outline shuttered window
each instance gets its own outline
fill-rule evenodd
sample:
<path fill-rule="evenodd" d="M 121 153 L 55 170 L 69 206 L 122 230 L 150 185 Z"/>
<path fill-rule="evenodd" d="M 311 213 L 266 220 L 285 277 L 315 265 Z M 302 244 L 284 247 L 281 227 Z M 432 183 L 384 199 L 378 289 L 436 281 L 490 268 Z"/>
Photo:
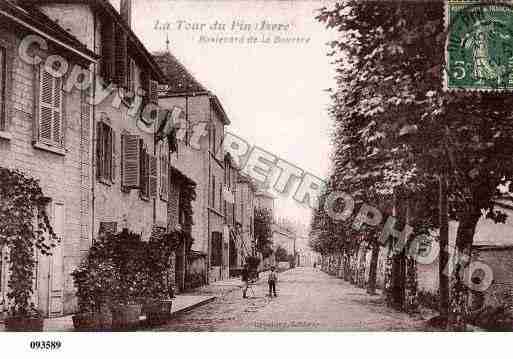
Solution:
<path fill-rule="evenodd" d="M 223 185 L 221 182 L 219 185 L 219 210 L 222 214 L 224 210 L 223 190 Z"/>
<path fill-rule="evenodd" d="M 210 202 L 211 208 L 215 209 L 215 205 L 216 189 L 216 183 L 214 175 L 212 178 L 212 185 L 211 200 L 211 204 Z"/>
<path fill-rule="evenodd" d="M 139 169 L 140 167 L 141 186 L 139 194 L 140 194 L 141 198 L 146 199 L 150 198 L 150 160 L 147 149 L 142 139 L 139 142 L 140 160 L 140 164 Z"/>
<path fill-rule="evenodd" d="M 116 40 L 115 53 L 115 76 L 116 82 L 118 86 L 126 89 L 128 84 L 128 80 L 127 75 L 128 74 L 127 67 L 127 59 L 128 55 L 127 50 L 127 35 L 121 27 L 117 25 L 116 29 L 115 42 Z"/>
<path fill-rule="evenodd" d="M 128 58 L 127 70 L 128 72 L 128 88 L 129 94 L 128 92 L 127 97 L 132 98 L 134 98 L 136 89 L 136 67 L 135 62 L 132 58 Z"/>
<path fill-rule="evenodd" d="M 167 145 L 163 142 L 160 146 L 160 194 L 161 200 L 166 201 L 168 200 L 169 180 L 169 161 Z"/>
<path fill-rule="evenodd" d="M 100 222 L 99 232 L 99 236 L 116 234 L 117 232 L 117 222 Z"/>
<path fill-rule="evenodd" d="M 211 265 L 214 266 L 221 266 L 222 264 L 222 233 L 220 232 L 212 232 L 211 261 Z"/>
<path fill-rule="evenodd" d="M 39 83 L 39 115 L 38 140 L 48 145 L 61 147 L 63 143 L 62 133 L 63 129 L 63 124 L 62 103 L 63 99 L 62 84 L 62 79 L 53 77 L 45 68 L 44 66 L 40 66 Z"/>
<path fill-rule="evenodd" d="M 139 136 L 124 133 L 122 136 L 122 153 L 121 157 L 122 181 L 122 189 L 127 190 L 139 188 L 141 183 L 140 170 L 141 158 L 140 153 Z"/>
<path fill-rule="evenodd" d="M 149 92 L 148 97 L 150 102 L 156 104 L 158 103 L 158 82 L 150 79 L 149 82 Z"/>
<path fill-rule="evenodd" d="M 104 182 L 113 183 L 115 179 L 114 163 L 115 141 L 114 132 L 110 126 L 103 122 L 98 122 L 97 127 L 97 176 L 98 179 Z"/>
<path fill-rule="evenodd" d="M 6 128 L 6 49 L 0 46 L 0 131 L 4 131 Z"/>
<path fill-rule="evenodd" d="M 149 185 L 148 183 L 149 189 L 149 196 L 152 198 L 156 198 L 158 193 L 158 168 L 157 170 L 158 164 L 157 157 L 152 155 L 150 155 L 149 157 L 148 155 L 149 169 L 149 180 L 148 178 Z"/>
<path fill-rule="evenodd" d="M 115 55 L 116 51 L 115 42 L 115 24 L 110 21 L 104 21 L 101 26 L 101 44 L 102 42 L 101 51 L 101 75 L 105 81 L 112 81 L 114 77 L 115 71 Z"/>

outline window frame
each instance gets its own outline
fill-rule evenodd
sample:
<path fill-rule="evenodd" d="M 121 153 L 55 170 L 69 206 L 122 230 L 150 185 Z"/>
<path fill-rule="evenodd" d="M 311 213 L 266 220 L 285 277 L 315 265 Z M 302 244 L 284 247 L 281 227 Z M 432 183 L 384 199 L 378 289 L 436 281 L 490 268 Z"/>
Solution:
<path fill-rule="evenodd" d="M 210 205 L 212 209 L 215 209 L 215 205 L 216 189 L 216 182 L 214 174 L 212 177 L 211 183 L 212 181 L 212 186 L 211 190 L 212 190 L 210 202 L 211 202 Z"/>
<path fill-rule="evenodd" d="M 35 123 L 34 130 L 34 147 L 64 155 L 65 151 L 66 107 L 66 93 L 63 88 L 67 78 L 64 76 L 57 78 L 52 75 L 46 70 L 44 61 L 40 64 L 34 65 L 35 77 L 36 83 L 34 87 L 35 91 L 35 112 L 36 116 L 34 118 Z M 57 88 L 55 81 L 58 81 L 60 92 L 60 102 L 58 110 L 60 117 L 59 125 L 60 127 L 60 137 L 59 141 L 55 141 L 53 138 L 55 134 L 54 125 L 54 111 L 56 107 L 53 105 L 55 100 L 53 91 L 52 92 L 52 106 L 50 107 L 52 111 L 51 123 L 50 133 L 51 131 L 51 139 L 46 139 L 41 137 L 41 108 L 43 107 L 50 108 L 46 106 L 42 106 L 42 90 L 41 83 L 44 72 L 48 73 L 53 80 L 52 83 L 52 90 Z"/>
<path fill-rule="evenodd" d="M 169 177 L 169 148 L 167 143 L 167 139 L 160 143 L 160 147 L 159 166 L 160 170 L 159 179 L 160 185 L 159 192 L 159 196 L 162 201 L 168 202 L 169 196 L 169 188 L 170 184 Z"/>
<path fill-rule="evenodd" d="M 150 190 L 149 186 L 150 176 L 150 167 L 149 163 L 150 161 L 149 157 L 148 148 L 143 139 L 140 139 L 140 184 L 139 195 L 142 200 L 149 201 L 150 199 Z"/>
<path fill-rule="evenodd" d="M 96 176 L 99 182 L 108 185 L 112 185 L 114 182 L 115 173 L 114 164 L 115 159 L 114 154 L 115 138 L 113 128 L 106 120 L 103 119 L 98 122 L 97 128 L 96 139 L 97 152 L 96 150 Z M 101 142 L 100 139 L 100 126 L 102 131 Z M 108 136 L 103 135 L 107 132 Z"/>

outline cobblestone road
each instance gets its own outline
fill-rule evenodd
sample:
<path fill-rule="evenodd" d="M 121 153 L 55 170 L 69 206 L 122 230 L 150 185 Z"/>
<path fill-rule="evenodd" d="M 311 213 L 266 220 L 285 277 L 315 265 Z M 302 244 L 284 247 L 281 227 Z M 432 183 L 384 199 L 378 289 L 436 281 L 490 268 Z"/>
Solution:
<path fill-rule="evenodd" d="M 422 330 L 425 322 L 386 307 L 381 296 L 369 296 L 364 290 L 312 268 L 297 268 L 280 274 L 277 298 L 267 298 L 267 284 L 262 280 L 252 287 L 254 294 L 249 290 L 250 299 L 242 299 L 240 288 L 219 288 L 218 298 L 213 302 L 177 316 L 169 323 L 151 330 L 180 331 L 305 331 L 333 330 L 348 331 L 403 331 Z"/>

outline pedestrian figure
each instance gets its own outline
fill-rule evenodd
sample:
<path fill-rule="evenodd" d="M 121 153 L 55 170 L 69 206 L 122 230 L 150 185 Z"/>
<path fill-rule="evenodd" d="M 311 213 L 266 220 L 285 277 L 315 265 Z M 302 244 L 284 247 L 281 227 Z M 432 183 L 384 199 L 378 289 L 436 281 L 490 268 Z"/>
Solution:
<path fill-rule="evenodd" d="M 243 281 L 242 288 L 243 298 L 247 298 L 247 292 L 249 285 L 249 271 L 247 263 L 246 265 L 245 263 L 242 269 L 241 276 L 242 283 Z"/>
<path fill-rule="evenodd" d="M 272 266 L 268 276 L 269 293 L 269 297 L 271 297 L 273 293 L 275 297 L 277 297 L 276 290 L 277 274 L 276 270 L 274 266 Z"/>

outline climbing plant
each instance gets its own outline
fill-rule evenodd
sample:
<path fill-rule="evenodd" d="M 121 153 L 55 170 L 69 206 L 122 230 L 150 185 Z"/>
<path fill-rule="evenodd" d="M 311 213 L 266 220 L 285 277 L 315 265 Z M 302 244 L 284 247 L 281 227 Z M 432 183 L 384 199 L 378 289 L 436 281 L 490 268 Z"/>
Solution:
<path fill-rule="evenodd" d="M 7 295 L 10 302 L 9 314 L 13 317 L 26 317 L 31 315 L 33 306 L 30 300 L 33 289 L 33 278 L 35 266 L 35 247 L 44 255 L 51 255 L 52 248 L 56 246 L 58 239 L 51 226 L 45 209 L 48 199 L 43 193 L 38 181 L 25 175 L 20 171 L 0 167 L 0 248 L 7 248 L 10 274 L 8 283 L 9 291 Z"/>

